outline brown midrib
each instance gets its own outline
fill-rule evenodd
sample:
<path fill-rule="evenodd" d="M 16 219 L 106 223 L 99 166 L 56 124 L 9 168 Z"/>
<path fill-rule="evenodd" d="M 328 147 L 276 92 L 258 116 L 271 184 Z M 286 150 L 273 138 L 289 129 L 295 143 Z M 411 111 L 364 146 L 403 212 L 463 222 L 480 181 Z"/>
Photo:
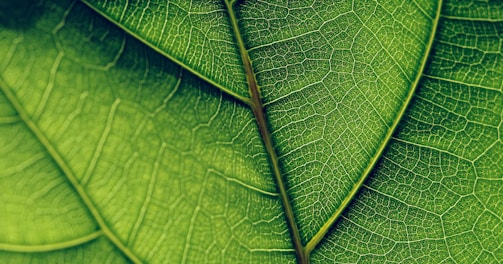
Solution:
<path fill-rule="evenodd" d="M 268 126 L 268 122 L 264 110 L 264 108 L 251 62 L 246 49 L 238 26 L 236 17 L 233 8 L 233 3 L 229 0 L 224 0 L 233 30 L 239 49 L 246 76 L 248 86 L 251 97 L 251 101 L 249 104 L 253 112 L 262 139 L 268 155 L 271 167 L 276 183 L 278 189 L 280 193 L 281 200 L 284 210 L 286 220 L 294 247 L 298 263 L 305 264 L 309 263 L 309 259 L 302 243 L 293 210 L 279 166 L 278 159 L 272 140 Z"/>

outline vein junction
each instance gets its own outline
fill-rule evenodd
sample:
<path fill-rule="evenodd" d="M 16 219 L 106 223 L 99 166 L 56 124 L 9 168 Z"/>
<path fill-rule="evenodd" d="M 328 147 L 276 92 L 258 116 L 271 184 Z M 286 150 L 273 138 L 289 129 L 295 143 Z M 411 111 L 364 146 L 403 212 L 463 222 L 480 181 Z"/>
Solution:
<path fill-rule="evenodd" d="M 251 102 L 249 103 L 254 115 L 265 147 L 269 158 L 272 169 L 280 195 L 290 233 L 295 250 L 298 263 L 309 263 L 308 255 L 302 243 L 290 200 L 279 167 L 278 158 L 273 145 L 270 132 L 269 133 L 268 125 L 254 72 L 238 26 L 237 20 L 233 8 L 235 1 L 229 0 L 224 0 L 236 40 L 237 44 L 238 44 L 243 65 L 245 69 L 246 77 L 251 97 Z"/>

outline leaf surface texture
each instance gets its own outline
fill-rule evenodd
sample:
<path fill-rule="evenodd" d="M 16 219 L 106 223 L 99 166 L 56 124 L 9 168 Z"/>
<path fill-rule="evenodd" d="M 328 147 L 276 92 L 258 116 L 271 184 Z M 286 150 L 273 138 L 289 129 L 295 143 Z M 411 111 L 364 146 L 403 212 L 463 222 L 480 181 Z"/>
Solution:
<path fill-rule="evenodd" d="M 0 12 L 0 208 L 0 260 L 7 262 L 88 262 L 201 263 L 210 262 L 295 263 L 296 255 L 291 236 L 296 231 L 312 263 L 397 262 L 438 263 L 497 262 L 503 258 L 503 145 L 501 141 L 503 112 L 503 59 L 502 55 L 503 5 L 497 2 L 369 1 L 239 1 L 230 5 L 259 89 L 280 171 L 293 212 L 296 230 L 287 224 L 271 161 L 254 117 L 246 75 L 228 7 L 221 1 L 161 1 L 157 2 L 61 1 L 19 4 L 7 0 Z"/>

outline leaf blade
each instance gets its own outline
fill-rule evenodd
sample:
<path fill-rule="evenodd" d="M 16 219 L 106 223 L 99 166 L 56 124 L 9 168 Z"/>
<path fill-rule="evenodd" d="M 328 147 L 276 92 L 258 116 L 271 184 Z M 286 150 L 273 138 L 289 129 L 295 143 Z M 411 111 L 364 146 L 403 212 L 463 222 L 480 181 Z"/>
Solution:
<path fill-rule="evenodd" d="M 301 231 L 302 239 L 305 245 L 314 237 L 317 242 L 322 236 L 317 234 L 320 229 L 326 231 L 354 194 L 377 160 L 388 141 L 411 97 L 425 63 L 434 32 L 439 10 L 436 2 L 422 2 L 422 7 L 413 2 L 374 3 L 365 1 L 357 2 L 324 2 L 309 3 L 273 2 L 248 2 L 241 6 L 240 12 L 245 38 L 260 86 L 283 173 L 287 183 Z M 269 10 L 275 13 L 272 19 L 260 17 Z M 400 21 L 386 26 L 382 21 Z M 279 34 L 276 27 L 283 29 Z"/>
<path fill-rule="evenodd" d="M 388 261 L 408 259 L 421 262 L 497 262 L 503 255 L 497 244 L 502 244 L 501 227 L 501 208 L 494 200 L 503 186 L 501 179 L 503 168 L 499 165 L 501 146 L 496 132 L 500 123 L 503 104 L 500 83 L 491 77 L 501 70 L 501 55 L 496 59 L 496 63 L 490 62 L 494 50 L 490 44 L 496 44 L 495 39 L 501 39 L 500 19 L 461 19 L 461 15 L 471 15 L 468 9 L 460 13 L 454 10 L 464 9 L 462 3 L 446 2 L 434 47 L 429 63 L 413 102 L 380 163 L 360 194 L 338 224 L 339 230 L 335 230 L 314 255 L 319 262 L 326 258 L 337 258 L 343 261 Z M 486 67 L 486 78 L 476 78 L 486 83 L 469 82 L 472 70 L 479 77 L 484 74 L 478 67 Z M 347 241 L 351 241 L 356 245 L 362 243 L 368 246 L 367 250 L 350 245 Z M 482 11 L 484 3 L 479 3 L 472 10 Z M 484 114 L 470 114 L 484 109 Z M 456 43 L 464 43 L 462 50 Z M 462 56 L 462 54 L 472 54 L 475 56 Z"/>

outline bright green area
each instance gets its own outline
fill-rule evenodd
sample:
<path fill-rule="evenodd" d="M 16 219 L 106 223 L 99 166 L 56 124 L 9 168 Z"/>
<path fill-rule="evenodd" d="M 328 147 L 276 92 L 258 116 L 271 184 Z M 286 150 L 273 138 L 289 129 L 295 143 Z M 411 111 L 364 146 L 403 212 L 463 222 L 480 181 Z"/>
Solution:
<path fill-rule="evenodd" d="M 91 242 L 64 250 L 44 252 L 34 253 L 20 253 L 2 252 L 0 258 L 6 263 L 31 263 L 36 264 L 59 263 L 80 263 L 99 264 L 108 263 L 112 264 L 117 263 L 126 263 L 128 262 L 116 249 L 110 242 L 103 238 L 101 238 Z"/>
<path fill-rule="evenodd" d="M 239 51 L 223 1 L 88 1 L 95 11 L 82 3 L 64 0 L 21 4 L 14 1 L 0 2 L 0 263 L 117 263 L 128 262 L 163 263 L 280 263 L 295 262 L 295 254 L 277 188 L 255 119 L 247 104 L 240 101 L 249 94 Z M 426 263 L 495 263 L 503 259 L 503 50 L 503 2 L 447 1 L 443 6 L 431 53 L 426 55 L 435 24 L 437 5 L 434 1 L 390 1 L 378 4 L 373 1 L 274 1 L 238 1 L 235 6 L 239 28 L 256 74 L 279 161 L 304 246 L 327 226 L 327 233 L 311 253 L 312 263 L 397 262 Z M 328 221 L 352 194 L 355 186 L 368 174 L 368 179 L 336 222 Z M 393 137 L 388 137 L 417 85 L 417 90 Z M 386 145 L 382 159 L 377 160 Z"/>
<path fill-rule="evenodd" d="M 0 237 L 0 262 L 10 262 L 9 246 L 51 244 L 62 244 L 103 228 L 105 237 L 116 243 L 116 248 L 141 260 L 152 262 L 202 262 L 209 260 L 219 262 L 246 259 L 252 262 L 285 262 L 285 258 L 292 260 L 293 254 L 279 199 L 269 172 L 267 160 L 252 114 L 245 105 L 234 101 L 122 32 L 81 3 L 69 4 L 64 2 L 31 9 L 36 20 L 17 28 L 4 28 L 0 46 L 2 61 L 2 89 L 9 99 L 2 96 L 2 105 L 9 117 L 15 115 L 11 105 L 18 107 L 17 112 L 24 113 L 29 120 L 2 123 L 2 169 L 2 191 Z M 84 191 L 80 194 L 69 184 L 74 178 Z M 33 122 L 32 132 L 26 125 Z M 91 217 L 89 211 L 96 211 Z"/>
<path fill-rule="evenodd" d="M 341 205 L 353 188 L 375 162 L 379 149 L 386 145 L 394 122 L 399 118 L 415 84 L 434 24 L 437 7 L 435 1 L 424 1 L 420 8 L 412 1 L 394 1 L 378 4 L 374 1 L 325 1 L 300 3 L 288 1 L 270 3 L 250 1 L 241 11 L 250 53 L 262 91 L 284 177 L 287 179 L 290 194 L 303 239 L 306 244 Z"/>

